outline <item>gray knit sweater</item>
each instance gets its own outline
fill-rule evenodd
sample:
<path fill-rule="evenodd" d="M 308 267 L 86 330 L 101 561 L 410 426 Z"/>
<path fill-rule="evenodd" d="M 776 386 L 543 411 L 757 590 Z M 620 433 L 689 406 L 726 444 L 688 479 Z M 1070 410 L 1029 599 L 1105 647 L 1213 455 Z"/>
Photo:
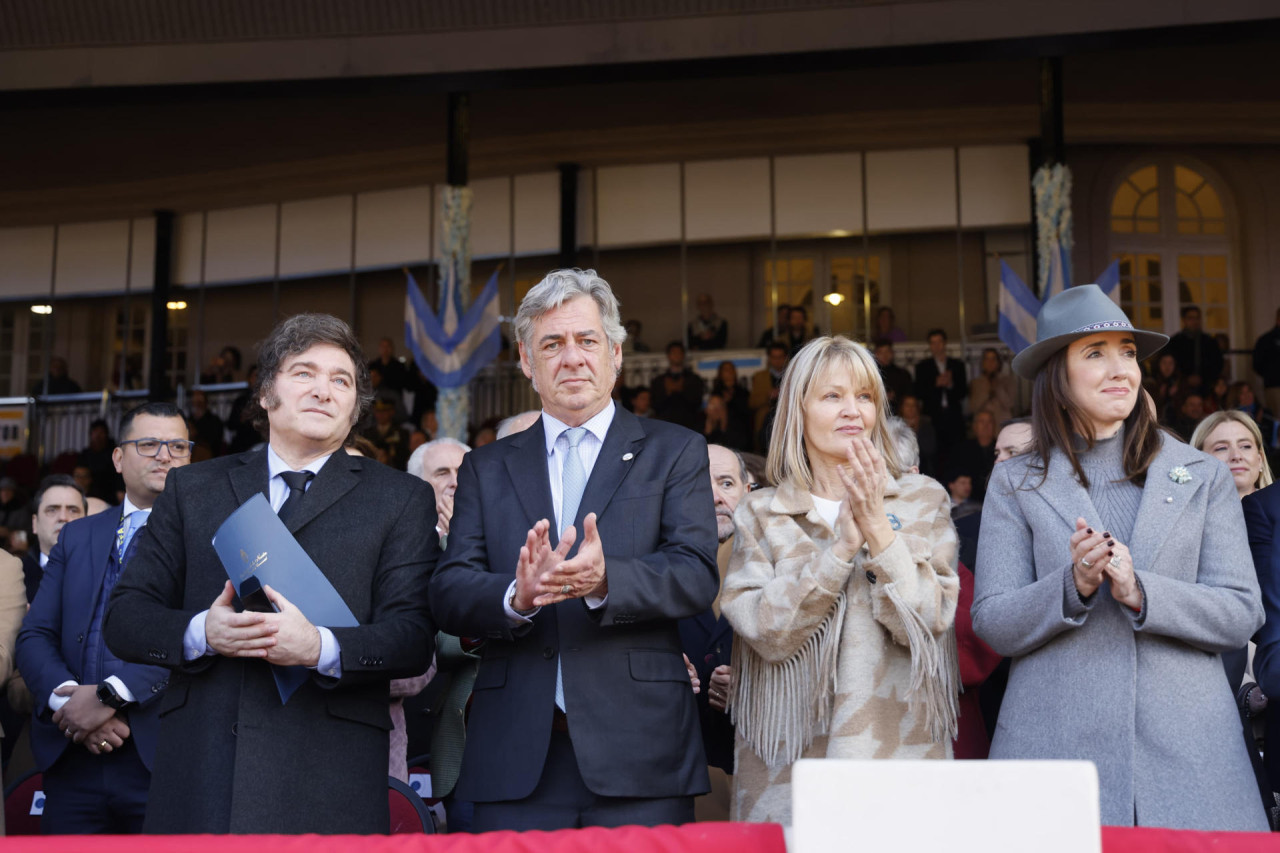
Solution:
<path fill-rule="evenodd" d="M 1083 450 L 1084 442 L 1080 440 L 1077 446 L 1078 458 L 1089 483 L 1087 490 L 1089 498 L 1101 517 L 1086 520 L 1095 531 L 1110 533 L 1115 540 L 1128 545 L 1131 541 L 1135 522 L 1141 501 L 1143 490 L 1133 482 L 1125 479 L 1123 464 L 1124 432 L 1123 427 L 1115 436 L 1097 441 L 1092 449 Z"/>

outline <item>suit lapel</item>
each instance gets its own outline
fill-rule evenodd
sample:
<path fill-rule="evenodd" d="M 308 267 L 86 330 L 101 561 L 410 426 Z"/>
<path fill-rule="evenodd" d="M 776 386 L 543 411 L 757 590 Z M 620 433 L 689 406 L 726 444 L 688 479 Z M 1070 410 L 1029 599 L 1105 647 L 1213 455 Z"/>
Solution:
<path fill-rule="evenodd" d="M 1198 490 L 1205 486 L 1206 473 L 1202 455 L 1185 445 L 1162 436 L 1162 447 L 1148 468 L 1147 477 L 1133 533 L 1133 541 L 1128 544 L 1134 559 L 1134 568 L 1139 571 L 1151 569 L 1167 536 Z M 1179 484 L 1169 475 L 1178 466 L 1185 467 L 1190 480 Z"/>
<path fill-rule="evenodd" d="M 554 508 L 549 484 L 545 434 L 543 421 L 540 416 L 532 426 L 512 437 L 505 458 L 505 464 L 515 494 L 526 514 L 526 530 L 539 520 L 547 519 L 554 528 Z M 553 529 L 551 536 L 553 543 L 557 538 L 557 533 Z"/>
<path fill-rule="evenodd" d="M 237 507 L 242 505 L 256 494 L 261 494 L 269 500 L 268 471 L 265 449 L 241 456 L 242 465 L 230 469 L 228 474 L 237 503 Z"/>
<path fill-rule="evenodd" d="M 1082 517 L 1091 525 L 1101 523 L 1101 519 L 1086 490 L 1080 483 L 1065 454 L 1055 449 L 1050 455 L 1048 474 L 1043 484 L 1036 489 L 1037 494 L 1056 510 L 1074 533 L 1076 526 L 1076 519 Z M 1039 474 L 1033 469 L 1030 474 L 1033 483 Z"/>
<path fill-rule="evenodd" d="M 364 463 L 361 458 L 350 456 L 341 447 L 330 456 L 312 482 L 298 508 L 289 519 L 287 526 L 291 533 L 295 533 L 308 523 L 343 497 L 359 483 L 358 473 Z"/>
<path fill-rule="evenodd" d="M 92 572 L 90 589 L 94 590 L 94 596 L 102 587 L 107 567 L 110 561 L 117 559 L 116 538 L 123 512 L 122 507 L 105 514 L 110 516 L 111 523 L 100 523 L 91 533 L 90 541 L 91 567 Z"/>
<path fill-rule="evenodd" d="M 607 432 L 584 491 L 577 518 L 573 522 L 578 533 L 582 531 L 582 518 L 594 511 L 601 518 L 612 496 L 635 463 L 635 458 L 642 451 L 645 434 L 639 419 L 620 406 L 616 406 L 613 420 Z"/>

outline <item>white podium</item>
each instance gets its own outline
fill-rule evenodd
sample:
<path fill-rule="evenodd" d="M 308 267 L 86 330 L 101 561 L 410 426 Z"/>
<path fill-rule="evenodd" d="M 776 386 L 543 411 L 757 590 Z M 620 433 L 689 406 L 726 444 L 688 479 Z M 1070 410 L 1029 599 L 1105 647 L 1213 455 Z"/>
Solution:
<path fill-rule="evenodd" d="M 848 853 L 852 851 L 918 853 L 1101 853 L 1098 778 L 1093 763 L 1075 761 L 853 761 L 801 759 L 793 769 L 791 853 Z"/>

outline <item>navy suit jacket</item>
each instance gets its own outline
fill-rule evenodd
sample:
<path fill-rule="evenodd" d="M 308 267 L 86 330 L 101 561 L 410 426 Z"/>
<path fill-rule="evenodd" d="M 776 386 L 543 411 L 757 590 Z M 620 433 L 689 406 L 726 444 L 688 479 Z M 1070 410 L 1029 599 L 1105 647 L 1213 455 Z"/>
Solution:
<path fill-rule="evenodd" d="M 18 666 L 33 696 L 34 706 L 31 742 L 38 769 L 47 770 L 71 743 L 52 721 L 52 712 L 48 706 L 49 695 L 60 684 L 69 680 L 80 682 L 87 654 L 95 653 L 85 645 L 94 609 L 100 598 L 108 562 L 114 558 L 115 541 L 122 509 L 114 508 L 70 523 L 63 527 L 51 552 L 39 588 L 19 634 L 16 651 Z M 154 666 L 126 663 L 102 673 L 102 677 L 117 675 L 140 703 L 125 710 L 131 733 L 145 766 L 151 767 L 158 728 L 159 697 L 167 685 L 167 670 Z M 144 536 L 145 527 L 134 535 Z"/>
<path fill-rule="evenodd" d="M 1268 697 L 1280 697 L 1280 528 L 1280 487 L 1274 484 L 1244 498 L 1242 504 L 1252 554 L 1263 601 L 1266 618 L 1264 625 L 1253 638 L 1257 648 L 1254 659 L 1254 675 L 1259 686 Z M 1274 747 L 1280 741 L 1280 705 L 1266 710 L 1266 738 L 1273 747 L 1266 750 L 1264 763 L 1273 787 L 1280 781 L 1280 750 Z M 1230 689 L 1234 692 L 1239 689 L 1243 666 L 1242 660 L 1231 674 Z"/>
<path fill-rule="evenodd" d="M 616 797 L 676 797 L 707 792 L 709 786 L 694 696 L 682 656 L 677 620 L 708 609 L 718 589 L 716 528 L 705 439 L 689 430 L 661 421 L 640 419 L 618 406 L 586 486 L 574 526 L 580 533 L 584 516 L 595 511 L 606 563 L 608 602 L 595 611 L 576 598 L 539 610 L 530 624 L 513 631 L 503 603 L 528 531 L 539 519 L 555 520 L 542 419 L 525 431 L 468 453 L 460 467 L 449 543 L 431 583 L 432 610 L 442 631 L 486 640 L 474 687 L 463 766 L 454 794 L 465 801 L 488 802 L 522 799 L 533 792 L 541 775 L 551 735 L 557 664 L 560 659 L 570 735 L 583 781 L 596 795 Z"/>
<path fill-rule="evenodd" d="M 734 768 L 735 728 L 728 714 L 709 706 L 711 673 L 720 665 L 732 665 L 731 656 L 734 638 L 732 627 L 723 615 L 717 617 L 711 608 L 699 614 L 680 620 L 679 627 L 684 653 L 694 665 L 701 683 L 700 693 L 696 696 L 707 763 L 732 775 Z"/>

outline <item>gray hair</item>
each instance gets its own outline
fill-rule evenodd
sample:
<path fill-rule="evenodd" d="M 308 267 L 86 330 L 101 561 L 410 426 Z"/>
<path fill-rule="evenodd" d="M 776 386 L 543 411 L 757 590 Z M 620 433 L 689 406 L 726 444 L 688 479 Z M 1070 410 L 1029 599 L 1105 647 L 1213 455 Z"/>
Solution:
<path fill-rule="evenodd" d="M 887 426 L 890 437 L 895 447 L 904 470 L 919 466 L 920 456 L 918 437 L 914 430 L 901 418 L 896 416 L 890 416 L 887 421 Z"/>
<path fill-rule="evenodd" d="M 744 487 L 747 487 L 752 481 L 744 456 L 740 451 L 723 445 L 713 444 L 708 444 L 708 448 L 713 447 L 719 447 L 732 453 L 738 462 L 739 468 L 739 475 Z"/>
<path fill-rule="evenodd" d="M 425 480 L 424 460 L 427 453 L 433 447 L 452 444 L 461 447 L 465 453 L 470 452 L 472 448 L 457 439 L 450 437 L 442 437 L 425 443 L 413 451 L 406 464 L 406 471 L 410 474 L 419 478 Z"/>
<path fill-rule="evenodd" d="M 549 273 L 527 293 L 520 305 L 514 321 L 514 330 L 517 339 L 527 350 L 532 351 L 533 324 L 537 318 L 578 296 L 589 295 L 597 305 L 602 321 L 604 334 L 611 348 L 622 344 L 628 334 L 620 322 L 619 303 L 607 282 L 598 276 L 594 270 L 558 269 Z"/>
<path fill-rule="evenodd" d="M 504 419 L 498 424 L 496 432 L 496 438 L 500 440 L 517 432 L 520 432 L 532 425 L 533 421 L 541 414 L 541 410 L 534 409 L 523 412 Z M 517 428 L 522 420 L 530 418 L 529 422 L 526 426 Z"/>

